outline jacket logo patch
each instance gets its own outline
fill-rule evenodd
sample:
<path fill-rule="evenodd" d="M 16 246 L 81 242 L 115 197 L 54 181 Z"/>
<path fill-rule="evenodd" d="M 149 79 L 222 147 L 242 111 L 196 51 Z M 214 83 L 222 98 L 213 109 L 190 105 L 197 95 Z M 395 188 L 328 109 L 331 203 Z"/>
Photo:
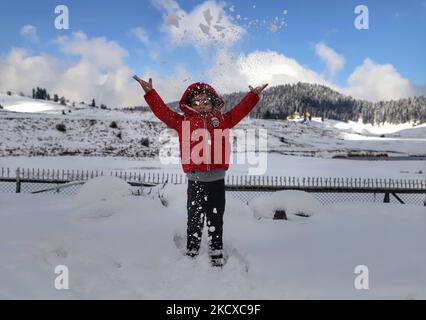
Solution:
<path fill-rule="evenodd" d="M 216 128 L 217 127 L 220 125 L 220 121 L 219 118 L 215 117 L 212 117 L 211 120 L 212 126 Z"/>

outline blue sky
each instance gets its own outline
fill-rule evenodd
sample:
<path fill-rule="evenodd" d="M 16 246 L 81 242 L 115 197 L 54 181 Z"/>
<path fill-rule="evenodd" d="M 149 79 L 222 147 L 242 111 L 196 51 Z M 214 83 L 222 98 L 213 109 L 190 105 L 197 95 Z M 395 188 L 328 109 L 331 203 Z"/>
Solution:
<path fill-rule="evenodd" d="M 279 1 L 274 0 L 252 1 L 165 1 L 155 0 L 87 1 L 77 0 L 60 2 L 69 8 L 70 30 L 57 30 L 54 26 L 56 1 L 2 0 L 2 7 L 5 14 L 0 21 L 1 37 L 0 50 L 3 66 L 11 73 L 10 66 L 5 66 L 7 57 L 13 48 L 25 48 L 27 57 L 45 55 L 56 58 L 68 65 L 78 62 L 84 54 L 73 49 L 66 50 L 54 40 L 65 35 L 70 42 L 75 32 L 83 32 L 89 42 L 103 36 L 107 43 L 112 41 L 125 52 L 119 64 L 142 76 L 152 74 L 171 81 L 176 71 L 176 66 L 180 66 L 195 79 L 216 82 L 208 76 L 221 49 L 233 57 L 242 55 L 246 58 L 254 52 L 273 52 L 280 56 L 297 61 L 298 67 L 303 68 L 301 81 L 312 79 L 306 73 L 314 72 L 326 82 L 356 95 L 363 90 L 359 82 L 375 67 L 371 74 L 380 75 L 389 71 L 399 87 L 404 86 L 422 87 L 426 86 L 426 0 L 399 1 L 371 0 L 365 1 L 337 0 L 309 1 L 305 0 Z M 183 11 L 187 19 L 197 20 L 196 6 L 212 7 L 213 14 L 222 10 L 231 26 L 240 28 L 237 38 L 224 43 L 215 43 L 209 40 L 202 47 L 193 37 L 180 43 L 175 33 L 176 27 L 167 22 L 166 17 Z M 369 10 L 369 30 L 357 30 L 354 26 L 355 17 L 354 8 L 360 4 L 366 5 Z M 318 51 L 319 43 L 333 53 L 323 56 Z M 100 75 L 115 71 L 103 65 L 98 68 Z M 134 30 L 142 30 L 147 40 L 141 41 Z M 245 75 L 241 79 L 257 80 L 254 74 Z M 267 75 L 259 75 L 259 81 L 269 81 Z M 23 32 L 23 26 L 31 26 L 31 32 Z M 6 84 L 0 82 L 0 91 L 4 90 Z M 391 91 L 395 83 L 390 83 L 387 90 Z M 258 55 L 257 59 L 265 59 L 265 55 Z M 190 22 L 186 21 L 187 27 L 193 28 Z M 271 25 L 280 26 L 274 31 Z M 372 64 L 365 63 L 367 57 Z M 350 86 L 357 87 L 350 92 Z M 199 21 L 194 21 L 196 29 Z M 174 97 L 173 90 L 168 95 Z M 344 62 L 339 65 L 340 57 Z M 356 80 L 349 81 L 350 76 Z M 360 66 L 359 72 L 353 75 Z M 280 80 L 274 80 L 277 85 Z M 178 44 L 173 45 L 175 39 Z"/>

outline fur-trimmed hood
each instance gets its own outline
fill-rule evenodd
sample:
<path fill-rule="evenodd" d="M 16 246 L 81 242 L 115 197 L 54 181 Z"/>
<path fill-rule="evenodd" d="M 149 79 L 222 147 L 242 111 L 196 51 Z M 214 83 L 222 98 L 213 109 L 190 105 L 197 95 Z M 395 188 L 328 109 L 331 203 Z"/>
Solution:
<path fill-rule="evenodd" d="M 186 113 L 191 112 L 198 112 L 189 105 L 189 100 L 192 96 L 197 95 L 203 93 L 207 93 L 212 97 L 213 101 L 212 100 L 213 107 L 219 110 L 224 106 L 224 100 L 219 96 L 214 88 L 208 84 L 200 82 L 192 84 L 186 89 L 181 98 L 179 104 L 181 110 Z"/>

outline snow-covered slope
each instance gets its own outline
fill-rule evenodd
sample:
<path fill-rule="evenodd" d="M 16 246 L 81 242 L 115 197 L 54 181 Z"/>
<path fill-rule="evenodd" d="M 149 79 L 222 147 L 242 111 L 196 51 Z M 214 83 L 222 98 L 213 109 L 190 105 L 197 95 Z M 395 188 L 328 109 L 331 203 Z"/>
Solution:
<path fill-rule="evenodd" d="M 65 105 L 61 105 L 61 104 L 50 101 L 33 99 L 28 97 L 17 95 L 8 95 L 0 93 L 0 103 L 6 111 L 20 112 L 25 113 L 62 113 L 62 110 L 67 110 L 70 108 Z"/>
<path fill-rule="evenodd" d="M 127 120 L 117 121 L 117 128 L 110 128 L 112 120 L 103 120 L 76 118 L 65 116 L 61 118 L 55 117 L 0 118 L 1 134 L 0 155 L 27 155 L 31 156 L 38 155 L 83 155 L 145 157 L 153 157 L 158 149 L 157 135 L 162 128 L 158 122 L 134 121 Z M 56 125 L 65 125 L 65 132 L 59 131 Z"/>
<path fill-rule="evenodd" d="M 324 122 L 324 127 L 331 127 L 339 130 L 343 132 L 367 136 L 380 136 L 382 135 L 386 137 L 399 137 L 426 138 L 426 123 L 421 125 L 417 125 L 413 123 L 394 124 L 386 123 L 378 125 L 366 124 L 360 122 L 356 122 L 352 121 L 344 122 L 326 119 Z M 319 119 L 315 118 L 314 123 L 320 122 Z"/>
<path fill-rule="evenodd" d="M 133 112 L 116 109 L 101 109 L 98 107 L 92 107 L 83 103 L 74 103 L 67 102 L 66 105 L 62 105 L 53 101 L 40 100 L 18 95 L 8 95 L 0 93 L 0 104 L 4 107 L 0 112 L 0 116 L 6 117 L 23 118 L 54 118 L 63 114 L 63 111 L 69 117 L 73 118 L 114 120 L 119 119 L 129 120 L 134 119 L 152 121 L 157 121 L 156 117 L 151 112 Z"/>
<path fill-rule="evenodd" d="M 62 106 L 53 102 L 40 101 L 18 96 L 2 96 L 5 109 L 0 111 L 0 156 L 13 155 L 104 155 L 138 157 L 158 155 L 161 148 L 170 150 L 171 154 L 178 154 L 178 147 L 176 135 L 172 130 L 165 131 L 166 127 L 150 112 L 134 112 L 119 110 L 104 110 L 82 105 L 74 108 L 70 106 Z M 268 138 L 267 151 L 290 155 L 310 156 L 328 158 L 353 154 L 398 156 L 403 155 L 426 155 L 426 124 L 415 126 L 410 124 L 375 126 L 352 122 L 345 123 L 327 119 L 323 122 L 318 118 L 313 118 L 311 122 L 273 120 L 251 119 L 244 119 L 236 128 L 253 130 L 266 129 Z M 140 147 L 140 142 L 145 138 L 149 138 L 149 146 Z M 65 124 L 66 132 L 60 132 L 55 128 L 59 124 Z M 114 129 L 109 127 L 113 120 L 118 124 L 118 128 Z M 44 110 L 36 113 L 30 113 L 33 109 Z M 9 110 L 24 110 L 27 112 L 13 112 Z"/>

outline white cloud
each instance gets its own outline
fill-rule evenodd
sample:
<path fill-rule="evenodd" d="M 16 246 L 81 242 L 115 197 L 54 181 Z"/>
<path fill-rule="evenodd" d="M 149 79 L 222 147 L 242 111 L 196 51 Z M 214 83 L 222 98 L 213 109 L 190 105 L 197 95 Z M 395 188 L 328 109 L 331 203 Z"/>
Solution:
<path fill-rule="evenodd" d="M 35 26 L 31 25 L 24 25 L 20 30 L 20 34 L 24 37 L 32 42 L 38 42 L 38 38 L 37 29 Z"/>
<path fill-rule="evenodd" d="M 322 42 L 315 44 L 315 51 L 318 56 L 326 63 L 328 71 L 332 77 L 340 70 L 342 69 L 345 63 L 345 59 L 342 55 L 338 54 L 335 50 L 329 47 Z"/>
<path fill-rule="evenodd" d="M 65 54 L 79 57 L 76 62 L 63 61 L 45 54 L 35 55 L 22 48 L 14 48 L 7 54 L 0 57 L 0 91 L 4 92 L 8 90 L 30 93 L 32 88 L 36 86 L 46 87 L 51 94 L 57 93 L 77 102 L 83 100 L 87 102 L 94 98 L 99 103 L 103 103 L 109 106 L 127 106 L 145 104 L 142 88 L 131 78 L 135 72 L 124 62 L 128 52 L 114 41 L 108 41 L 105 37 L 89 38 L 82 32 L 77 32 L 68 37 L 59 37 L 56 42 Z M 330 83 L 321 75 L 301 64 L 296 60 L 274 51 L 256 51 L 246 54 L 232 55 L 230 47 L 216 50 L 212 66 L 202 74 L 195 74 L 192 69 L 190 73 L 181 65 L 177 65 L 171 74 L 163 75 L 149 68 L 145 69 L 143 73 L 136 71 L 144 79 L 153 78 L 154 86 L 166 102 L 180 99 L 183 92 L 189 84 L 198 81 L 209 81 L 221 94 L 237 91 L 248 91 L 248 85 L 256 86 L 266 82 L 271 86 L 300 82 L 323 84 L 343 93 L 359 98 L 376 101 L 394 99 L 426 93 L 425 87 L 416 87 L 398 73 L 394 66 L 388 64 L 380 65 L 367 58 L 361 66 L 357 67 L 348 79 L 348 86 L 343 88 Z"/>
<path fill-rule="evenodd" d="M 208 72 L 212 83 L 220 92 L 225 93 L 236 91 L 248 91 L 248 85 L 256 86 L 265 83 L 269 83 L 269 86 L 273 86 L 291 83 L 303 82 L 312 83 L 318 83 L 331 86 L 322 76 L 313 71 L 308 68 L 301 65 L 294 59 L 285 56 L 274 51 L 255 51 L 248 54 L 243 54 L 233 57 L 228 49 L 218 50 L 213 66 Z"/>
<path fill-rule="evenodd" d="M 140 103 L 140 96 L 131 78 L 133 74 L 132 70 L 125 64 L 124 59 L 128 54 L 126 50 L 113 41 L 108 41 L 105 37 L 101 37 L 89 39 L 83 32 L 72 33 L 72 37 L 60 37 L 56 40 L 64 53 L 68 55 L 78 55 L 81 59 L 73 65 L 65 68 L 58 78 L 58 83 L 54 85 L 57 91 L 69 98 L 74 99 L 83 99 L 87 101 L 94 97 L 98 103 L 102 103 L 112 106 L 131 105 Z"/>
<path fill-rule="evenodd" d="M 77 32 L 68 37 L 60 37 L 55 41 L 66 55 L 76 55 L 80 58 L 74 63 L 62 61 L 48 55 L 33 55 L 27 50 L 20 48 L 14 48 L 6 55 L 0 57 L 0 92 L 9 91 L 31 93 L 32 88 L 37 86 L 46 88 L 51 95 L 56 93 L 60 96 L 64 96 L 72 101 L 81 101 L 90 102 L 93 97 L 98 104 L 103 103 L 111 107 L 122 106 L 145 105 L 144 94 L 140 86 L 132 78 L 135 72 L 123 61 L 128 52 L 113 41 L 108 41 L 104 37 L 94 38 L 89 38 L 82 32 Z M 155 88 L 158 89 L 165 101 L 169 101 L 179 99 L 190 80 L 191 76 L 182 66 L 176 66 L 174 74 L 163 76 L 149 69 L 139 75 L 144 78 L 153 77 Z"/>
<path fill-rule="evenodd" d="M 88 102 L 94 97 L 98 103 L 103 103 L 109 106 L 134 105 L 143 103 L 139 89 L 132 79 L 133 71 L 124 63 L 124 59 L 127 55 L 127 51 L 114 42 L 101 38 L 88 39 L 84 33 L 78 32 L 69 37 L 62 37 L 57 39 L 56 43 L 60 45 L 63 52 L 68 55 L 79 55 L 79 60 L 74 63 L 64 62 L 48 55 L 32 55 L 29 51 L 19 48 L 13 48 L 6 56 L 0 56 L 0 91 L 10 90 L 30 93 L 33 87 L 39 86 L 44 87 L 52 94 L 56 93 L 67 98 L 78 102 L 82 100 Z"/>
<path fill-rule="evenodd" d="M 400 75 L 393 65 L 389 64 L 377 64 L 369 58 L 366 58 L 361 66 L 358 66 L 350 76 L 349 75 L 348 82 L 349 86 L 341 90 L 345 93 L 357 98 L 365 99 L 370 101 L 387 100 L 403 98 L 415 95 L 417 92 L 415 87 L 411 82 Z"/>
<path fill-rule="evenodd" d="M 171 43 L 175 47 L 188 45 L 192 45 L 199 50 L 212 46 L 224 46 L 228 47 L 238 41 L 245 32 L 243 28 L 231 22 L 231 18 L 224 12 L 224 4 L 219 4 L 214 1 L 207 1 L 195 7 L 191 12 L 187 12 L 180 8 L 179 4 L 175 1 L 171 0 L 167 1 L 155 0 L 153 2 L 155 6 L 165 12 L 163 17 L 164 21 L 161 30 L 166 33 Z"/>
<path fill-rule="evenodd" d="M 179 5 L 176 1 L 172 0 L 151 0 L 151 3 L 157 8 L 161 10 L 165 10 L 169 14 L 177 11 L 180 10 L 180 6 Z"/>
<path fill-rule="evenodd" d="M 148 33 L 141 27 L 137 27 L 132 29 L 127 33 L 137 38 L 141 43 L 148 46 L 150 43 Z"/>
<path fill-rule="evenodd" d="M 213 86 L 221 93 L 228 93 L 236 91 L 248 91 L 248 85 L 256 86 L 266 82 L 272 86 L 302 82 L 325 85 L 332 89 L 355 98 L 373 101 L 397 99 L 417 95 L 426 95 L 426 90 L 425 86 L 416 86 L 399 74 L 393 65 L 387 64 L 380 65 L 367 58 L 362 65 L 355 69 L 348 79 L 348 86 L 342 87 L 328 81 L 320 74 L 301 64 L 294 59 L 274 51 L 255 51 L 248 54 L 232 55 L 229 49 L 223 49 L 218 51 L 212 67 L 207 73 Z"/>
<path fill-rule="evenodd" d="M 10 90 L 16 92 L 21 91 L 25 93 L 30 93 L 33 87 L 37 86 L 41 86 L 43 87 L 51 85 L 55 80 L 60 69 L 60 61 L 51 56 L 43 55 L 31 55 L 27 50 L 19 48 L 12 48 L 9 54 L 4 56 L 0 56 L 0 90 L 3 92 Z"/>
<path fill-rule="evenodd" d="M 89 39 L 87 37 L 82 31 L 72 33 L 72 37 L 64 36 L 58 37 L 56 41 L 61 47 L 61 49 L 65 54 L 72 55 L 79 55 L 83 59 L 92 63 L 102 68 L 107 68 L 112 69 L 120 67 L 123 65 L 123 60 L 128 54 L 128 52 L 114 41 L 109 41 L 104 37 L 100 37 Z"/>

